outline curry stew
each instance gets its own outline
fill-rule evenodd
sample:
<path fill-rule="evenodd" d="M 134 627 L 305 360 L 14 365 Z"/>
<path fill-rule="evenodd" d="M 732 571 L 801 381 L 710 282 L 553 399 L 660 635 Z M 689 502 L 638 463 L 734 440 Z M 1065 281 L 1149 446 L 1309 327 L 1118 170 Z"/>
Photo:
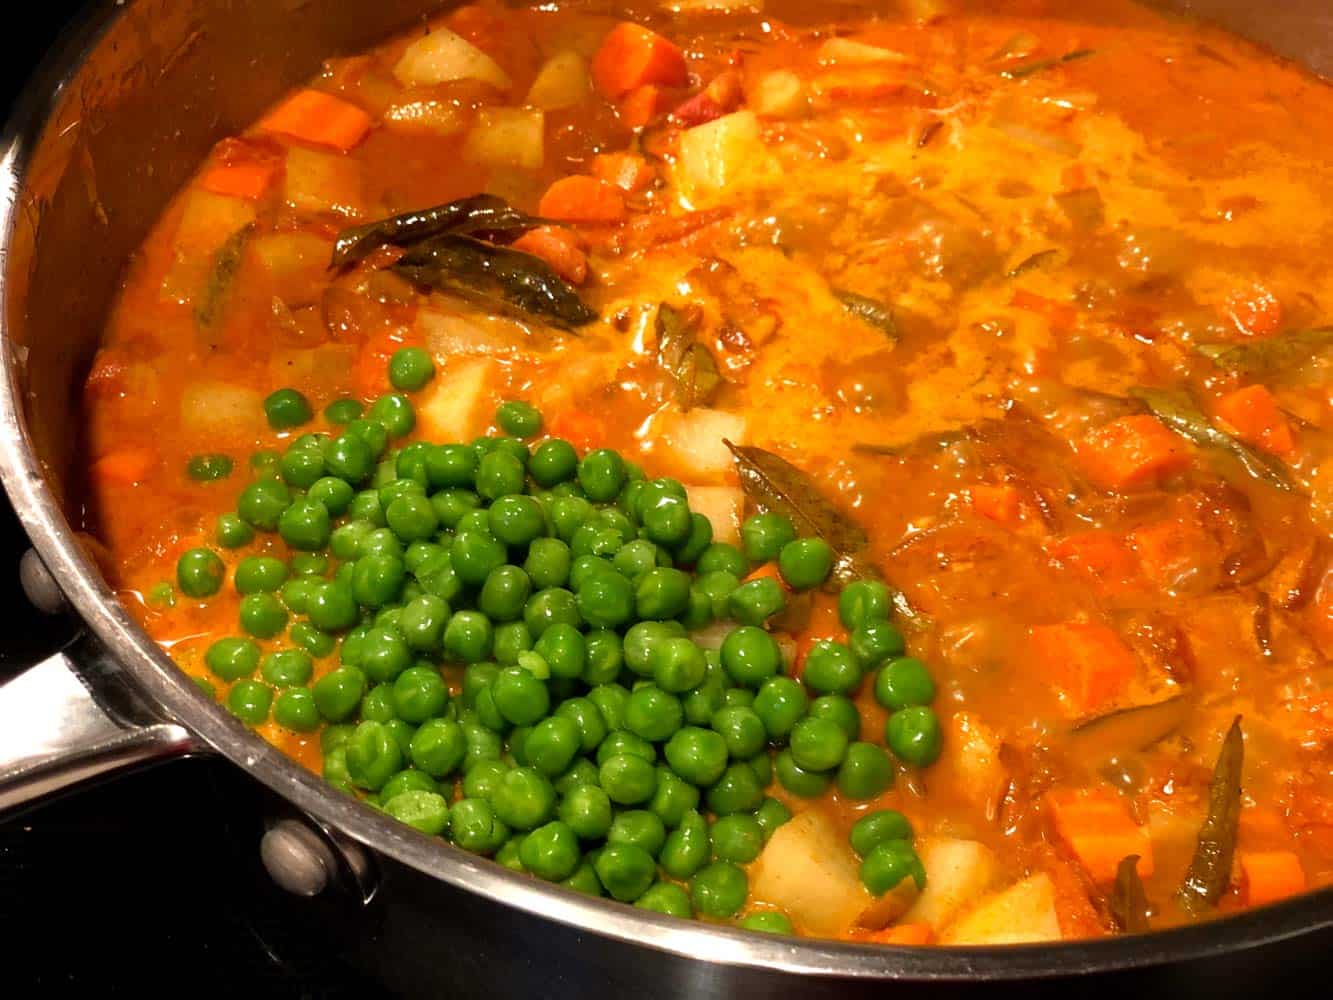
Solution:
<path fill-rule="evenodd" d="M 340 56 L 243 134 L 221 141 L 133 259 L 84 391 L 91 468 L 86 527 L 125 603 L 178 664 L 278 747 L 390 814 L 516 868 L 653 909 L 779 931 L 892 944 L 1003 944 L 1139 932 L 1275 901 L 1333 880 L 1333 460 L 1330 405 L 1333 94 L 1324 83 L 1224 33 L 1116 0 L 811 5 L 788 0 L 570 3 L 462 6 L 360 55 Z"/>

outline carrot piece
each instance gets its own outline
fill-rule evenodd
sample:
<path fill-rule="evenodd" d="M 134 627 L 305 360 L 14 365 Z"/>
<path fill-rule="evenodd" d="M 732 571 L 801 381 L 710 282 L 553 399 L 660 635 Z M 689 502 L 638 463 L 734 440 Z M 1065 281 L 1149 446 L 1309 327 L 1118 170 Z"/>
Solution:
<path fill-rule="evenodd" d="M 658 86 L 647 85 L 631 91 L 618 105 L 618 116 L 622 124 L 630 130 L 635 130 L 643 128 L 660 115 L 666 111 L 667 97 Z"/>
<path fill-rule="evenodd" d="M 629 153 L 607 153 L 595 156 L 591 164 L 591 171 L 594 177 L 613 185 L 629 193 L 636 193 L 647 189 L 652 183 L 655 177 L 655 173 L 642 156 Z"/>
<path fill-rule="evenodd" d="M 1241 851 L 1239 855 L 1243 892 L 1247 905 L 1258 906 L 1301 893 L 1306 889 L 1306 879 L 1298 855 L 1289 851 Z"/>
<path fill-rule="evenodd" d="M 747 583 L 756 580 L 767 578 L 771 578 L 775 580 L 786 589 L 789 589 L 782 577 L 776 560 L 762 564 L 753 570 L 743 579 L 742 583 Z"/>
<path fill-rule="evenodd" d="M 1075 325 L 1077 313 L 1074 307 L 1018 288 L 1012 295 L 1011 304 L 1016 308 L 1042 316 L 1052 328 L 1066 329 Z"/>
<path fill-rule="evenodd" d="M 1064 192 L 1071 192 L 1090 187 L 1086 167 L 1079 162 L 1063 168 L 1061 176 L 1061 184 Z"/>
<path fill-rule="evenodd" d="M 600 446 L 606 441 L 607 429 L 601 418 L 584 410 L 569 408 L 557 412 L 548 423 L 548 431 L 551 437 L 566 439 L 581 451 Z"/>
<path fill-rule="evenodd" d="M 1278 333 L 1282 326 L 1283 314 L 1281 303 L 1274 293 L 1258 282 L 1248 287 L 1235 290 L 1227 298 L 1224 308 L 1226 313 L 1240 333 L 1253 337 L 1267 337 Z"/>
<path fill-rule="evenodd" d="M 555 181 L 544 194 L 538 206 L 538 214 L 550 219 L 587 223 L 614 223 L 623 220 L 626 214 L 623 193 L 617 188 L 598 179 L 583 175 L 572 175 Z"/>
<path fill-rule="evenodd" d="M 636 88 L 651 84 L 672 87 L 683 87 L 688 81 L 686 61 L 681 49 L 661 35 L 633 22 L 622 22 L 608 33 L 592 60 L 590 68 L 594 84 L 603 95 L 613 100 L 619 99 Z"/>
<path fill-rule="evenodd" d="M 1056 543 L 1050 550 L 1052 556 L 1063 565 L 1073 567 L 1094 578 L 1101 587 L 1108 589 L 1124 585 L 1132 578 L 1136 570 L 1135 561 L 1129 549 L 1111 532 L 1102 530 L 1092 530 L 1071 535 Z"/>
<path fill-rule="evenodd" d="M 1122 798 L 1116 793 L 1098 789 L 1057 789 L 1046 793 L 1045 800 L 1057 836 L 1065 843 L 1096 884 L 1105 885 L 1114 882 L 1119 861 L 1131 854 L 1139 855 L 1138 870 L 1141 877 L 1149 877 L 1154 870 L 1152 844 L 1147 829 L 1136 824 Z"/>
<path fill-rule="evenodd" d="M 1114 631 L 1106 626 L 1084 623 L 1067 623 L 1033 627 L 1029 636 L 1038 671 L 1065 696 L 1074 715 L 1084 715 L 1096 710 L 1119 696 L 1139 671 L 1133 654 Z"/>
<path fill-rule="evenodd" d="M 1168 519 L 1142 526 L 1129 534 L 1128 539 L 1137 557 L 1143 575 L 1157 584 L 1170 587 L 1200 562 L 1205 551 L 1213 548 L 1208 535 L 1196 521 Z"/>
<path fill-rule="evenodd" d="M 1241 438 L 1274 455 L 1288 455 L 1295 449 L 1295 442 L 1289 422 L 1279 408 L 1273 395 L 1265 386 L 1256 384 L 1235 391 L 1223 397 L 1216 405 L 1216 415 L 1232 427 Z"/>
<path fill-rule="evenodd" d="M 867 935 L 864 939 L 877 944 L 908 946 L 919 946 L 931 944 L 934 937 L 932 927 L 926 923 L 908 923 L 890 926 Z"/>
<path fill-rule="evenodd" d="M 568 230 L 560 227 L 539 227 L 526 233 L 511 245 L 514 249 L 535 255 L 548 263 L 557 274 L 574 284 L 580 284 L 587 278 L 588 266 L 587 257 L 579 246 L 576 236 Z"/>
<path fill-rule="evenodd" d="M 802 676 L 806 660 L 812 648 L 820 641 L 831 640 L 843 642 L 847 641 L 847 633 L 840 619 L 836 600 L 830 598 L 826 595 L 816 594 L 809 619 L 801 633 L 795 636 L 796 644 L 793 673 L 798 679 Z M 780 575 L 776 578 L 783 584 Z"/>
<path fill-rule="evenodd" d="M 307 89 L 298 92 L 279 105 L 260 121 L 259 128 L 264 131 L 278 134 L 345 152 L 357 146 L 371 128 L 372 119 L 365 111 L 350 102 L 321 91 Z"/>
<path fill-rule="evenodd" d="M 1117 419 L 1089 433 L 1077 447 L 1078 459 L 1088 477 L 1099 486 L 1109 490 L 1128 490 L 1150 485 L 1187 467 L 1191 458 L 1182 441 L 1153 416 L 1142 414 Z"/>
<path fill-rule="evenodd" d="M 1287 828 L 1280 813 L 1272 807 L 1256 806 L 1242 809 L 1239 819 L 1238 839 L 1243 848 L 1249 848 L 1258 843 L 1272 842 L 1280 840 L 1288 836 Z"/>
<path fill-rule="evenodd" d="M 1021 516 L 1019 492 L 1016 488 L 1010 485 L 977 484 L 969 488 L 972 508 L 978 515 L 1006 526 L 1012 527 L 1018 524 Z"/>
<path fill-rule="evenodd" d="M 249 161 L 250 162 L 216 163 L 206 168 L 199 178 L 199 185 L 205 190 L 216 194 L 253 201 L 259 200 L 270 190 L 277 173 L 277 164 L 273 162 Z"/>
<path fill-rule="evenodd" d="M 146 448 L 125 448 L 105 455 L 95 461 L 92 466 L 90 472 L 93 482 L 100 488 L 137 485 L 150 472 L 157 462 L 156 452 Z"/>

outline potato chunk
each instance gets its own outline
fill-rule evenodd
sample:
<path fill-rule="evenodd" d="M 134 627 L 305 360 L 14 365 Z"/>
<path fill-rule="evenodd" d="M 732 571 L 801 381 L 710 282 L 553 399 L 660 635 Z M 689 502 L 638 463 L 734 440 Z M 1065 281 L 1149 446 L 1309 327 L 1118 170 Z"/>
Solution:
<path fill-rule="evenodd" d="M 849 846 L 822 813 L 812 810 L 797 815 L 774 833 L 750 871 L 752 899 L 782 908 L 801 929 L 813 935 L 834 936 L 844 933 L 874 901 L 860 882 L 857 861 Z"/>
<path fill-rule="evenodd" d="M 927 885 L 914 905 L 907 911 L 904 920 L 910 923 L 927 923 L 938 932 L 979 897 L 991 889 L 999 875 L 998 861 L 991 850 L 980 842 L 947 838 L 929 838 L 918 845 L 918 854 L 927 872 Z"/>
<path fill-rule="evenodd" d="M 985 900 L 948 928 L 941 936 L 941 944 L 972 945 L 1015 944 L 1059 940 L 1061 935 L 1055 900 L 1055 887 L 1049 875 L 1040 873 L 1024 880 Z"/>

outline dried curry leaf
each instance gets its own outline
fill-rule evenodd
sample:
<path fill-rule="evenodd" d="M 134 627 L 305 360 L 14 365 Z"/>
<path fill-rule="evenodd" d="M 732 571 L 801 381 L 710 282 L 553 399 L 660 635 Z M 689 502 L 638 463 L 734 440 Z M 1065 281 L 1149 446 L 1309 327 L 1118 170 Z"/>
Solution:
<path fill-rule="evenodd" d="M 1198 344 L 1195 349 L 1223 369 L 1236 373 L 1254 375 L 1295 370 L 1333 348 L 1333 327 L 1322 327 L 1290 332 L 1264 340 L 1241 344 Z"/>
<path fill-rule="evenodd" d="M 1169 390 L 1139 388 L 1130 390 L 1130 394 L 1144 403 L 1155 416 L 1178 434 L 1199 445 L 1223 451 L 1235 459 L 1250 476 L 1283 491 L 1292 491 L 1294 486 L 1288 473 L 1280 463 L 1263 455 L 1215 427 L 1185 394 Z"/>
<path fill-rule="evenodd" d="M 421 286 L 475 300 L 487 305 L 507 307 L 562 328 L 573 328 L 594 321 L 598 314 L 580 299 L 574 288 L 538 257 L 509 248 L 496 246 L 471 237 L 452 234 L 434 238 L 414 247 L 391 266 L 391 270 Z"/>
<path fill-rule="evenodd" d="M 1182 694 L 1158 702 L 1119 709 L 1082 721 L 1073 727 L 1069 747 L 1069 754 L 1092 768 L 1120 755 L 1144 750 L 1171 735 L 1183 722 L 1190 712 L 1190 701 Z"/>
<path fill-rule="evenodd" d="M 489 194 L 479 194 L 433 207 L 414 211 L 350 228 L 341 232 L 335 242 L 331 266 L 337 268 L 358 262 L 383 246 L 410 247 L 442 235 L 515 235 L 544 224 L 545 220 L 530 216 L 512 207 L 502 198 Z"/>
<path fill-rule="evenodd" d="M 833 294 L 849 314 L 883 333 L 891 341 L 896 342 L 899 335 L 896 317 L 891 306 L 873 298 L 842 289 L 834 289 Z"/>
<path fill-rule="evenodd" d="M 1194 854 L 1177 897 L 1179 904 L 1190 916 L 1197 916 L 1216 905 L 1230 881 L 1241 806 L 1241 783 L 1244 760 L 1244 739 L 1241 727 L 1241 717 L 1237 715 L 1225 736 L 1216 762 L 1210 788 L 1208 812 L 1199 833 Z"/>
<path fill-rule="evenodd" d="M 1005 276 L 1012 279 L 1020 276 L 1032 270 L 1044 267 L 1055 262 L 1060 256 L 1062 252 L 1059 248 L 1051 248 L 1031 254 L 1006 272 Z"/>
<path fill-rule="evenodd" d="M 697 325 L 693 318 L 685 312 L 664 303 L 659 306 L 655 323 L 658 361 L 674 378 L 676 390 L 676 398 L 682 409 L 687 411 L 697 405 L 707 405 L 715 396 L 723 381 L 714 356 L 697 338 Z"/>
<path fill-rule="evenodd" d="M 220 319 L 249 238 L 255 228 L 252 223 L 240 228 L 227 239 L 215 253 L 203 293 L 194 311 L 195 323 L 206 333 L 212 330 Z"/>
<path fill-rule="evenodd" d="M 1008 79 L 1020 79 L 1056 66 L 1072 62 L 1086 58 L 1094 54 L 1095 50 L 1088 48 L 1069 51 L 1061 56 L 1037 60 L 1014 67 L 1000 71 L 1000 75 Z"/>
<path fill-rule="evenodd" d="M 1133 934 L 1145 933 L 1150 930 L 1149 918 L 1150 910 L 1145 889 L 1137 870 L 1138 855 L 1131 854 L 1120 861 L 1109 902 L 1111 912 L 1121 931 Z"/>

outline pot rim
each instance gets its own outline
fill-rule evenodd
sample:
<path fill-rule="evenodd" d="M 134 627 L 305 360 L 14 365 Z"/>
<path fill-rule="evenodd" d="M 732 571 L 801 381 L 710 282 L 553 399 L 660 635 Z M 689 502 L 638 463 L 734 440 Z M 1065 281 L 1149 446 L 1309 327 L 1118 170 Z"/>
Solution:
<path fill-rule="evenodd" d="M 341 793 L 239 723 L 176 668 L 163 650 L 130 618 L 87 555 L 51 491 L 33 449 L 22 404 L 21 365 L 9 335 L 11 304 L 6 273 L 0 275 L 0 478 L 30 540 L 78 615 L 151 703 L 293 805 L 354 840 L 424 874 L 497 902 L 616 940 L 706 962 L 816 976 L 915 981 L 1012 980 L 1116 971 L 1198 959 L 1273 943 L 1333 925 L 1333 887 L 1203 924 L 1156 932 L 1065 943 L 993 947 L 911 948 L 772 936 L 674 918 L 591 897 L 510 870 L 403 825 Z M 5 258 L 22 205 L 24 174 L 43 130 L 83 63 L 129 6 L 121 0 L 90 0 L 44 59 L 13 106 L 0 140 L 0 256 Z"/>

